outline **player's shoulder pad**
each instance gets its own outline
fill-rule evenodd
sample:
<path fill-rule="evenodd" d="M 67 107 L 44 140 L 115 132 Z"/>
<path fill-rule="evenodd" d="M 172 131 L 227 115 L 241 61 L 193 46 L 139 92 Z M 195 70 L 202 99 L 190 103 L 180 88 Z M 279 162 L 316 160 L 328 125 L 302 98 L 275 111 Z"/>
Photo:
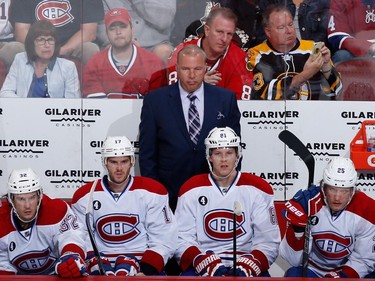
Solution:
<path fill-rule="evenodd" d="M 134 181 L 130 189 L 130 191 L 139 189 L 143 189 L 149 192 L 161 195 L 166 195 L 168 194 L 167 189 L 164 187 L 165 186 L 156 180 L 151 178 L 140 176 L 135 176 L 133 177 Z"/>
<path fill-rule="evenodd" d="M 346 210 L 354 213 L 358 215 L 367 220 L 373 224 L 375 224 L 375 213 L 373 209 L 375 205 L 375 200 L 370 197 L 363 192 L 361 191 L 356 191 L 356 192 L 351 201 L 349 205 L 347 206 Z"/>
<path fill-rule="evenodd" d="M 40 225 L 46 225 L 53 224 L 57 223 L 63 219 L 66 214 L 67 210 L 69 207 L 67 203 L 61 199 L 52 199 L 46 195 L 43 195 L 42 200 L 42 201 L 38 215 L 37 224 Z"/>
<path fill-rule="evenodd" d="M 12 207 L 10 203 L 9 204 L 7 200 L 3 200 L 0 209 L 1 224 L 0 231 L 0 237 L 2 237 L 5 235 L 6 235 L 15 229 L 11 221 L 11 215 Z"/>
<path fill-rule="evenodd" d="M 90 192 L 91 188 L 94 183 L 94 181 L 93 181 L 84 185 L 75 191 L 72 198 L 72 204 L 73 204 L 77 203 L 80 199 Z M 94 191 L 103 190 L 102 185 L 102 179 L 98 179 L 97 184 Z"/>
<path fill-rule="evenodd" d="M 237 184 L 237 186 L 248 186 L 250 185 L 270 195 L 273 195 L 273 190 L 269 183 L 267 181 L 256 175 L 249 173 L 242 172 L 241 175 L 241 176 Z"/>
<path fill-rule="evenodd" d="M 187 180 L 180 188 L 178 197 L 182 196 L 185 193 L 192 189 L 202 186 L 211 186 L 212 184 L 209 180 L 208 174 L 198 174 L 200 175 L 196 175 Z"/>

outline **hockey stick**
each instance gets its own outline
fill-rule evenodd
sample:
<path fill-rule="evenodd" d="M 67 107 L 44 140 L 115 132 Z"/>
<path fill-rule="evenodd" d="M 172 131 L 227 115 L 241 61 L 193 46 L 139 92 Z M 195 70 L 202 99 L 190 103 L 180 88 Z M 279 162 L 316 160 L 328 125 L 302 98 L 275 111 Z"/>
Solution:
<path fill-rule="evenodd" d="M 96 179 L 93 184 L 90 190 L 89 196 L 87 204 L 85 216 L 86 224 L 90 240 L 93 250 L 94 254 L 97 259 L 99 271 L 100 275 L 105 275 L 105 271 L 103 265 L 100 255 L 99 251 L 96 244 L 93 231 L 91 228 L 90 223 L 90 215 L 93 202 L 93 194 L 97 184 L 98 180 Z"/>
<path fill-rule="evenodd" d="M 241 204 L 237 201 L 234 202 L 234 207 L 233 226 L 233 276 L 235 276 L 237 275 L 236 271 L 237 265 L 237 216 L 238 216 L 242 215 L 242 211 Z"/>
<path fill-rule="evenodd" d="M 283 130 L 279 135 L 279 139 L 298 155 L 302 160 L 305 164 L 308 170 L 309 177 L 308 180 L 308 188 L 312 184 L 314 180 L 315 160 L 312 154 L 307 148 L 294 134 L 287 130 Z M 307 272 L 309 249 L 309 244 L 311 223 L 311 219 L 312 218 L 308 217 L 304 233 L 304 240 L 302 262 L 302 276 L 307 278 Z"/>
<path fill-rule="evenodd" d="M 308 180 L 308 185 L 312 184 L 314 180 L 315 159 L 311 153 L 307 148 L 294 134 L 287 130 L 283 130 L 279 135 L 279 139 L 298 155 L 305 164 L 308 170 L 309 177 Z"/>

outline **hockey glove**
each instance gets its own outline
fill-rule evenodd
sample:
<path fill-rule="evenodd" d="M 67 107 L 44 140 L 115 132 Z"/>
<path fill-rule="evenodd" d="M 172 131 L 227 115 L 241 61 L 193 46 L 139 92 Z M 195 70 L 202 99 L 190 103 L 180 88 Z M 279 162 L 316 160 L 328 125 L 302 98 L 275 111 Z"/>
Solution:
<path fill-rule="evenodd" d="M 260 275 L 261 271 L 259 264 L 253 257 L 252 255 L 241 255 L 237 261 L 236 276 L 249 277 L 255 277 Z M 230 275 L 233 275 L 233 267 L 230 272 Z"/>
<path fill-rule="evenodd" d="M 123 256 L 125 255 L 119 255 L 116 260 L 114 269 L 116 277 L 117 276 L 133 276 L 140 272 L 140 266 L 138 261 L 136 257 L 129 255 Z"/>
<path fill-rule="evenodd" d="M 90 254 L 89 254 L 86 260 L 87 267 L 90 274 L 91 275 L 100 275 L 100 273 L 98 261 L 97 257 L 92 253 Z M 103 255 L 105 254 L 100 253 L 100 257 L 103 267 L 104 272 L 106 276 L 108 276 L 115 275 L 112 267 L 108 258 Z"/>
<path fill-rule="evenodd" d="M 301 227 L 305 227 L 307 222 L 308 217 L 313 215 L 318 212 L 322 204 L 320 194 L 320 186 L 311 185 L 307 190 L 300 190 L 296 193 L 294 197 L 285 203 L 287 209 L 284 213 L 285 218 L 294 226 Z"/>
<path fill-rule="evenodd" d="M 196 273 L 201 276 L 223 276 L 227 273 L 227 269 L 220 259 L 220 257 L 214 254 L 213 251 L 207 251 L 206 254 L 201 254 L 194 258 L 193 265 Z"/>
<path fill-rule="evenodd" d="M 75 253 L 67 253 L 60 257 L 60 258 L 55 267 L 55 271 L 58 275 L 59 276 L 63 278 L 75 278 L 88 275 L 87 269 L 84 261 L 80 256 L 79 254 Z"/>
<path fill-rule="evenodd" d="M 348 277 L 344 272 L 340 270 L 341 271 L 332 271 L 328 273 L 323 277 L 327 278 L 348 278 Z"/>

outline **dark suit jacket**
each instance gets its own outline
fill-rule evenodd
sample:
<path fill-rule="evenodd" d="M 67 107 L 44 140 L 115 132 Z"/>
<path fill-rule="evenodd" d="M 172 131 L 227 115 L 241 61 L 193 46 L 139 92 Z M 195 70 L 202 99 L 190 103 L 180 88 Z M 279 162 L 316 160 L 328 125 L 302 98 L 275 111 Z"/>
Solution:
<path fill-rule="evenodd" d="M 222 127 L 227 126 L 232 128 L 240 136 L 240 113 L 235 94 L 229 90 L 204 83 L 204 118 L 197 146 L 192 142 L 189 136 L 187 125 L 184 118 L 178 83 L 176 83 L 167 87 L 161 88 L 151 92 L 145 96 L 141 112 L 140 133 L 139 139 L 140 143 L 139 156 L 140 171 L 142 176 L 154 178 L 164 184 L 168 190 L 170 199 L 170 205 L 174 211 L 179 191 L 182 184 L 193 175 L 208 172 L 208 165 L 206 161 L 204 141 L 210 130 L 216 127 Z"/>

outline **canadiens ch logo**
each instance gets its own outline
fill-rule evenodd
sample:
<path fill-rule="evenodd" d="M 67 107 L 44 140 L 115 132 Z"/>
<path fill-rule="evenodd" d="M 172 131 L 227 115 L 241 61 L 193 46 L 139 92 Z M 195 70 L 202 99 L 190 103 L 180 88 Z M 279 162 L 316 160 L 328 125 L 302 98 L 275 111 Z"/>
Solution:
<path fill-rule="evenodd" d="M 136 227 L 139 223 L 139 219 L 138 215 L 128 214 L 110 214 L 102 217 L 97 220 L 97 226 L 98 234 L 104 242 L 118 244 L 126 243 L 136 238 L 140 233 L 139 229 Z"/>
<path fill-rule="evenodd" d="M 313 233 L 314 242 L 317 247 L 318 251 L 325 257 L 329 259 L 343 259 L 351 254 L 349 247 L 353 244 L 353 240 L 351 236 L 341 236 L 336 233 L 332 232 L 321 232 L 319 233 Z"/>
<path fill-rule="evenodd" d="M 24 253 L 20 255 L 13 259 L 11 263 L 20 271 L 29 274 L 40 274 L 46 271 L 55 263 L 56 259 L 51 256 L 51 249 L 47 248 L 47 249 L 40 251 L 30 252 Z"/>
<path fill-rule="evenodd" d="M 43 20 L 50 21 L 55 27 L 59 27 L 71 22 L 74 18 L 70 12 L 71 8 L 70 2 L 66 1 L 51 1 L 43 1 L 37 5 L 36 10 L 36 16 L 37 20 Z"/>
<path fill-rule="evenodd" d="M 221 209 L 223 210 L 214 210 L 206 214 L 203 221 L 204 225 L 204 230 L 207 236 L 214 240 L 223 241 L 229 241 L 233 240 L 233 219 L 234 215 L 232 210 Z M 243 236 L 246 232 L 243 226 L 245 219 L 244 214 L 236 217 L 236 223 L 237 229 L 236 234 L 237 238 Z"/>

